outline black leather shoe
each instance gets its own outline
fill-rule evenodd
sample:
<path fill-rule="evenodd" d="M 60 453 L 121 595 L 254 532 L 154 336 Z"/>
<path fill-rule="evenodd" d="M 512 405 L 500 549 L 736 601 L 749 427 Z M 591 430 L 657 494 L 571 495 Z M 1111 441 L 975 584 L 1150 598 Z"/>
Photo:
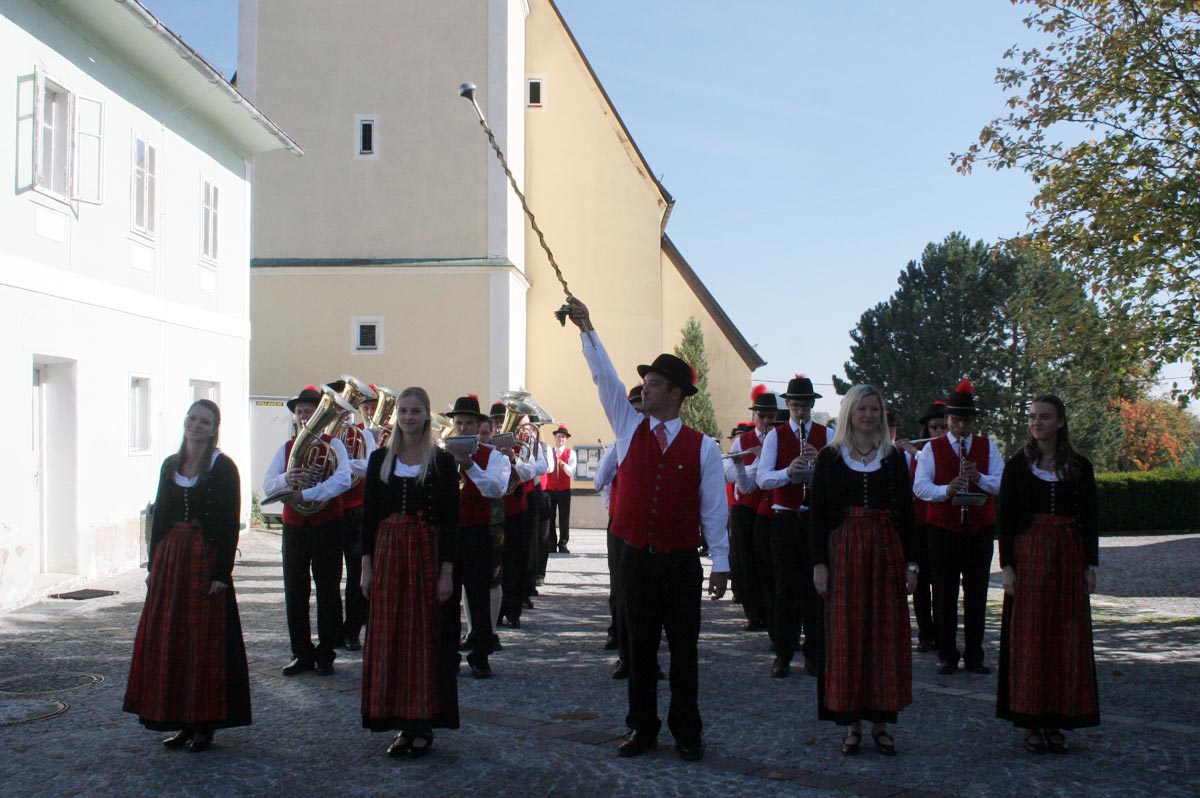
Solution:
<path fill-rule="evenodd" d="M 300 658 L 295 658 L 281 669 L 282 674 L 286 676 L 293 676 L 314 669 L 315 663 L 311 660 Z"/>
<path fill-rule="evenodd" d="M 967 665 L 964 669 L 974 674 L 985 675 L 990 674 L 991 672 L 990 668 L 980 663 L 981 664 Z"/>
<path fill-rule="evenodd" d="M 557 548 L 557 552 L 561 554 L 570 554 L 570 552 L 566 545 L 559 544 Z"/>
<path fill-rule="evenodd" d="M 957 673 L 958 669 L 957 664 L 944 662 L 939 662 L 937 672 L 940 675 L 951 675 Z"/>
<path fill-rule="evenodd" d="M 656 737 L 643 733 L 637 731 L 633 731 L 627 735 L 626 739 L 618 746 L 618 756 L 623 757 L 633 757 L 657 748 L 657 742 Z"/>
<path fill-rule="evenodd" d="M 510 615 L 508 617 L 508 626 L 514 629 L 518 629 L 522 626 L 520 618 Z"/>
<path fill-rule="evenodd" d="M 784 678 L 788 676 L 790 672 L 790 662 L 780 657 L 776 657 L 771 668 L 771 676 L 774 678 Z"/>
<path fill-rule="evenodd" d="M 481 679 L 490 678 L 493 674 L 486 657 L 474 654 L 467 656 L 468 664 L 471 669 L 471 673 L 474 678 Z"/>
<path fill-rule="evenodd" d="M 615 635 L 608 635 L 602 650 L 616 650 L 619 648 L 619 644 Z"/>
<path fill-rule="evenodd" d="M 345 642 L 345 649 L 349 651 L 358 651 L 362 649 L 362 645 L 358 634 L 347 635 Z"/>
<path fill-rule="evenodd" d="M 412 738 L 406 734 L 402 733 L 396 735 L 386 751 L 386 755 L 393 758 L 403 757 L 407 755 L 411 748 Z"/>
<path fill-rule="evenodd" d="M 169 749 L 179 749 L 185 747 L 195 735 L 195 730 L 185 728 L 176 733 L 174 736 L 162 740 L 162 744 Z"/>
<path fill-rule="evenodd" d="M 612 672 L 612 678 L 618 680 L 623 679 L 627 679 L 629 675 L 629 664 L 623 660 L 619 659 L 615 663 Z"/>
<path fill-rule="evenodd" d="M 536 587 L 537 586 L 530 588 L 529 593 L 530 596 L 539 596 L 540 594 Z"/>
<path fill-rule="evenodd" d="M 927 653 L 934 650 L 937 646 L 935 644 L 929 641 L 919 641 L 916 650 L 920 653 Z"/>
<path fill-rule="evenodd" d="M 523 609 L 530 610 L 534 609 L 533 602 L 528 598 L 522 599 L 521 605 Z"/>
<path fill-rule="evenodd" d="M 212 732 L 199 732 L 198 730 L 188 744 L 188 750 L 194 753 L 198 753 L 207 750 L 211 747 L 213 738 Z"/>
<path fill-rule="evenodd" d="M 321 676 L 332 676 L 335 672 L 333 663 L 331 662 L 320 662 L 316 664 L 315 669 L 316 673 Z"/>
<path fill-rule="evenodd" d="M 698 761 L 702 759 L 704 754 L 704 746 L 702 742 L 698 741 L 692 741 L 676 740 L 675 747 L 679 758 L 686 761 Z"/>

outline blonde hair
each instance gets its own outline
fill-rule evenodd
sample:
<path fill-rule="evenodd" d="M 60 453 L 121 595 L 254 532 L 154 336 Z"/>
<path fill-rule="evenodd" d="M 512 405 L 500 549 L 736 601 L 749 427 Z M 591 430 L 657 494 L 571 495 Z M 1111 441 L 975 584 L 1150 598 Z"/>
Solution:
<path fill-rule="evenodd" d="M 403 389 L 397 397 L 397 403 L 402 399 L 414 397 L 420 402 L 426 413 L 426 420 L 419 435 L 420 445 L 419 449 L 421 466 L 417 478 L 418 482 L 423 481 L 427 475 L 434 456 L 434 448 L 431 421 L 431 403 L 427 392 L 421 387 L 414 386 Z M 387 446 L 387 453 L 382 464 L 380 476 L 383 483 L 388 483 L 396 460 L 404 444 L 403 433 L 399 426 L 397 414 L 397 421 L 392 430 Z"/>
<path fill-rule="evenodd" d="M 878 398 L 880 406 L 880 424 L 875 445 L 880 451 L 881 459 L 889 454 L 894 447 L 891 441 L 886 415 L 886 406 L 879 390 L 873 386 L 865 384 L 853 385 L 843 398 L 840 407 L 834 436 L 829 445 L 837 450 L 844 445 L 853 445 L 851 416 L 854 410 L 863 400 L 873 396 Z"/>

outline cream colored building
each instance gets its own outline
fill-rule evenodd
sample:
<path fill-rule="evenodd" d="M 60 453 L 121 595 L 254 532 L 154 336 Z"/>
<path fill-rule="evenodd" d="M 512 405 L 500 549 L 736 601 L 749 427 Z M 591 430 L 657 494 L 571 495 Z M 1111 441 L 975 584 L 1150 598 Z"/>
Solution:
<path fill-rule="evenodd" d="M 488 402 L 502 389 L 525 388 L 572 430 L 575 445 L 611 438 L 571 326 L 564 330 L 552 315 L 565 297 L 469 105 L 455 90 L 463 80 L 478 84 L 478 99 L 574 293 L 590 305 L 596 325 L 625 380 L 636 381 L 636 366 L 675 346 L 690 315 L 704 328 L 712 398 L 723 430 L 747 415 L 750 371 L 763 364 L 664 232 L 674 201 L 648 164 L 551 0 L 447 0 L 435 3 L 358 2 L 359 14 L 323 0 L 243 0 L 239 52 L 239 88 L 306 145 L 302 161 L 269 153 L 257 159 L 251 292 L 254 330 L 251 354 L 251 393 L 282 396 L 346 372 L 389 387 L 426 386 L 439 409 L 466 392 Z"/>

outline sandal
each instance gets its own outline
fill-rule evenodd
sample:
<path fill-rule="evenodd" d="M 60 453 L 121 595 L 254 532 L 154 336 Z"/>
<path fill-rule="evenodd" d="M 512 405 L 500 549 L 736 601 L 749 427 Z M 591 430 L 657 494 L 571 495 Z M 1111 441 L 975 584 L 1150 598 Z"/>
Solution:
<path fill-rule="evenodd" d="M 1025 743 L 1027 750 L 1032 753 L 1039 754 L 1045 753 L 1050 749 L 1047 741 L 1041 730 L 1031 729 L 1028 733 Z"/>
<path fill-rule="evenodd" d="M 433 736 L 431 732 L 430 734 L 418 734 L 414 735 L 408 749 L 408 755 L 412 758 L 419 758 L 428 754 L 433 745 Z M 419 741 L 422 745 L 416 745 Z"/>
<path fill-rule="evenodd" d="M 881 754 L 887 756 L 895 756 L 897 752 L 893 736 L 886 730 L 872 731 L 871 735 L 876 749 Z"/>
<path fill-rule="evenodd" d="M 387 756 L 395 758 L 407 755 L 411 749 L 412 743 L 412 738 L 403 732 L 396 735 L 386 752 Z"/>
<path fill-rule="evenodd" d="M 856 730 L 851 727 L 847 731 L 844 737 L 841 751 L 844 756 L 850 756 L 858 753 L 861 745 L 862 739 L 861 730 Z"/>
<path fill-rule="evenodd" d="M 1044 731 L 1044 736 L 1050 750 L 1055 753 L 1062 754 L 1068 750 L 1064 734 L 1059 729 L 1048 729 Z"/>

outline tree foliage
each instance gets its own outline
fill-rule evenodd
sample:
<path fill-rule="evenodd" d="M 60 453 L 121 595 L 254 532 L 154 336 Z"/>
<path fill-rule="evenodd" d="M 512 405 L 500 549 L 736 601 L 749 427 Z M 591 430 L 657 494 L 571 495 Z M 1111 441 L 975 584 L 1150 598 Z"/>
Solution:
<path fill-rule="evenodd" d="M 683 328 L 681 344 L 674 349 L 675 355 L 689 364 L 696 372 L 698 392 L 684 402 L 680 411 L 682 422 L 703 433 L 720 441 L 721 436 L 711 398 L 708 389 L 708 378 L 709 368 L 705 352 L 703 332 L 697 319 L 692 315 Z"/>
<path fill-rule="evenodd" d="M 1200 433 L 1200 421 L 1174 402 L 1162 399 L 1144 399 L 1136 401 L 1119 400 L 1118 406 L 1124 434 L 1120 454 L 1120 470 L 1142 471 L 1193 464 Z"/>
<path fill-rule="evenodd" d="M 1025 25 L 1046 39 L 1043 47 L 1014 47 L 1003 55 L 1008 64 L 997 69 L 997 82 L 1009 92 L 1008 113 L 989 122 L 966 152 L 951 157 L 960 172 L 967 173 L 978 162 L 997 169 L 1019 168 L 1030 174 L 1038 187 L 1028 217 L 1033 228 L 1032 243 L 1070 268 L 1099 300 L 1111 325 L 1121 325 L 1125 347 L 1165 362 L 1186 358 L 1200 377 L 1200 143 L 1200 11 L 1194 0 L 1010 0 L 1029 7 Z"/>
<path fill-rule="evenodd" d="M 897 415 L 901 435 L 916 436 L 916 421 L 932 400 L 945 399 L 961 378 L 971 378 L 977 392 L 981 431 L 996 440 L 1004 451 L 1012 451 L 1025 440 L 1028 401 L 1038 393 L 1056 393 L 1067 403 L 1072 429 L 1079 446 L 1103 468 L 1115 467 L 1122 430 L 1111 404 L 1115 398 L 1136 399 L 1146 370 L 1130 358 L 1079 284 L 1057 264 L 1027 248 L 1007 246 L 993 247 L 955 233 L 940 243 L 927 245 L 919 262 L 911 261 L 900 275 L 898 290 L 886 301 L 865 312 L 851 335 L 851 360 L 844 364 L 849 383 L 833 376 L 838 393 L 844 393 L 851 383 L 864 382 L 878 386 Z"/>

